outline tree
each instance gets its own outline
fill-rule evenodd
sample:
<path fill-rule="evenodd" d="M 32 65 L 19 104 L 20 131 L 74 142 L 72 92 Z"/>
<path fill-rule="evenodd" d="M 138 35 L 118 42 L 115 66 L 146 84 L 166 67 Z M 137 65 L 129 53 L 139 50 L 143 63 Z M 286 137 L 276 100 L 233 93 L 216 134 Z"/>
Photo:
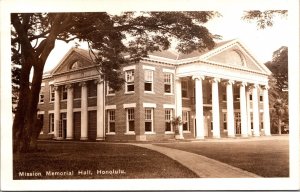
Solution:
<path fill-rule="evenodd" d="M 173 117 L 171 121 L 172 126 L 174 127 L 175 137 L 176 138 L 180 138 L 179 135 L 180 134 L 179 131 L 179 125 L 180 127 L 183 123 L 180 116 L 176 116 L 178 117 Z"/>
<path fill-rule="evenodd" d="M 258 30 L 259 29 L 264 29 L 268 27 L 272 27 L 274 23 L 274 21 L 273 19 L 278 16 L 285 17 L 287 17 L 288 11 L 286 10 L 267 10 L 265 11 L 254 10 L 250 11 L 246 11 L 244 12 L 244 16 L 242 16 L 242 19 L 247 21 L 250 22 L 256 22 Z"/>
<path fill-rule="evenodd" d="M 265 63 L 267 64 L 266 65 L 271 71 L 273 75 L 276 80 L 276 87 L 275 87 L 278 92 L 286 92 L 284 91 L 288 89 L 288 49 L 286 46 L 282 46 L 277 50 L 273 52 L 273 55 L 272 62 Z"/>
<path fill-rule="evenodd" d="M 276 101 L 274 105 L 276 116 L 277 114 L 278 122 L 278 134 L 281 135 L 282 129 L 282 120 L 285 113 L 287 109 L 287 105 L 285 103 L 282 99 L 276 99 Z"/>
<path fill-rule="evenodd" d="M 277 119 L 277 121 L 271 121 L 273 122 L 273 126 L 277 126 L 277 130 L 280 135 L 281 133 L 281 126 L 282 122 L 288 124 L 288 48 L 284 46 L 282 46 L 277 50 L 273 52 L 273 56 L 272 61 L 266 63 L 266 65 L 270 70 L 272 72 L 272 76 L 270 78 L 270 92 L 269 90 L 270 100 L 271 106 L 273 107 L 274 111 L 271 115 L 271 119 Z"/>
<path fill-rule="evenodd" d="M 272 60 L 264 64 L 269 68 L 272 73 L 269 80 L 270 90 L 269 92 L 270 104 L 273 108 L 272 108 L 270 117 L 272 124 L 272 132 L 279 132 L 277 133 L 281 134 L 281 127 L 282 121 L 288 124 L 288 47 L 283 46 L 274 52 L 273 51 L 273 56 Z M 257 28 L 260 29 L 264 29 L 268 27 L 272 27 L 274 23 L 274 18 L 279 17 L 286 18 L 288 14 L 288 10 L 267 10 L 263 11 L 255 10 L 250 11 L 245 11 L 242 19 L 251 22 L 256 22 Z M 277 129 L 278 130 L 274 131 L 274 129 L 277 125 Z"/>
<path fill-rule="evenodd" d="M 218 37 L 213 35 L 202 25 L 212 18 L 218 15 L 217 12 L 145 12 L 137 14 L 130 12 L 123 13 L 119 15 L 111 15 L 105 12 L 97 13 L 11 13 L 11 23 L 12 27 L 11 36 L 12 60 L 14 64 L 20 64 L 19 91 L 19 98 L 16 112 L 13 124 L 13 133 L 14 151 L 21 152 L 27 152 L 36 145 L 37 126 L 32 126 L 37 124 L 37 107 L 44 66 L 49 55 L 54 48 L 57 40 L 68 42 L 76 40 L 88 42 L 90 51 L 94 56 L 95 67 L 112 88 L 118 90 L 124 81 L 120 76 L 120 68 L 124 65 L 130 62 L 138 62 L 142 57 L 146 57 L 148 52 L 168 49 L 171 45 L 172 39 L 176 39 L 177 43 L 176 49 L 183 53 L 188 53 L 194 50 L 202 51 L 206 49 L 210 49 L 215 46 L 214 39 Z M 129 57 L 124 58 L 123 53 L 127 53 Z M 31 70 L 33 74 L 31 81 L 30 77 Z"/>

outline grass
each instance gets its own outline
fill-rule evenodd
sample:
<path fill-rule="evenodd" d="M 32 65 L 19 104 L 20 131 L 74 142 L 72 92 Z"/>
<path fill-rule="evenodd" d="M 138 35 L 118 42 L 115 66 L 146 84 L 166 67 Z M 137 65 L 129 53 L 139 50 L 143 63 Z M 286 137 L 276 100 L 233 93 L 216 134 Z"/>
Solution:
<path fill-rule="evenodd" d="M 289 177 L 289 149 L 288 140 L 275 140 L 258 140 L 252 141 L 246 140 L 239 142 L 213 142 L 208 141 L 200 142 L 189 142 L 166 144 L 158 144 L 158 145 L 171 148 L 178 149 L 194 153 L 208 157 L 248 171 L 264 177 Z"/>
<path fill-rule="evenodd" d="M 13 179 L 105 179 L 115 179 L 124 178 L 128 179 L 135 178 L 195 178 L 199 176 L 177 162 L 157 152 L 150 150 L 130 145 L 124 144 L 101 143 L 65 142 L 46 142 L 44 141 L 39 143 L 40 152 L 29 153 L 20 155 L 14 154 L 13 167 Z M 46 175 L 46 171 L 59 172 L 65 172 L 72 171 L 75 173 L 71 176 L 62 175 L 54 176 Z M 43 176 L 25 177 L 19 175 L 19 172 L 34 172 L 41 173 Z M 122 170 L 123 172 L 119 174 L 111 174 L 111 172 L 107 172 L 104 174 L 97 174 L 97 170 L 108 171 L 117 170 Z M 78 175 L 78 171 L 90 170 L 93 175 Z"/>

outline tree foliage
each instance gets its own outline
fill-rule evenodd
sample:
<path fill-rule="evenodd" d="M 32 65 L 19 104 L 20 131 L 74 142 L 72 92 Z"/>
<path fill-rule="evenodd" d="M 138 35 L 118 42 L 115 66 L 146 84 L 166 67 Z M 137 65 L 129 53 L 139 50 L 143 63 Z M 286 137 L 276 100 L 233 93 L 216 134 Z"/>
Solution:
<path fill-rule="evenodd" d="M 274 18 L 279 17 L 277 16 L 283 17 L 287 17 L 288 13 L 288 11 L 286 10 L 270 10 L 262 11 L 256 10 L 252 10 L 250 11 L 245 11 L 243 17 L 242 15 L 242 19 L 247 21 L 250 22 L 256 22 L 257 28 L 260 29 L 264 29 L 270 27 L 272 27 L 274 23 Z"/>
<path fill-rule="evenodd" d="M 18 104 L 13 126 L 13 130 L 14 150 L 27 152 L 30 148 L 31 144 L 35 146 L 37 132 L 40 131 L 35 127 L 37 119 L 37 107 L 44 66 L 49 55 L 54 48 L 57 40 L 68 42 L 76 40 L 88 42 L 91 53 L 94 57 L 95 66 L 105 80 L 109 82 L 110 86 L 115 89 L 119 89 L 122 84 L 123 80 L 120 76 L 119 69 L 124 65 L 131 62 L 138 62 L 142 57 L 146 57 L 148 52 L 168 49 L 171 45 L 172 39 L 177 41 L 177 50 L 184 53 L 188 53 L 194 50 L 200 51 L 213 48 L 215 44 L 214 39 L 218 37 L 213 35 L 202 25 L 218 14 L 218 13 L 209 11 L 207 12 L 146 12 L 140 13 L 128 12 L 117 15 L 111 15 L 105 12 L 93 13 L 11 13 L 11 38 L 12 62 L 21 66 L 19 73 L 19 97 Z M 30 80 L 30 74 L 33 70 L 32 80 Z M 129 57 L 124 57 L 125 52 Z"/>
<path fill-rule="evenodd" d="M 270 70 L 272 73 L 272 77 L 274 78 L 274 82 L 273 89 L 274 87 L 273 97 L 278 98 L 276 97 L 281 97 L 287 100 L 288 92 L 287 93 L 288 87 L 288 49 L 286 46 L 282 46 L 277 50 L 273 52 L 273 56 L 272 61 L 266 63 L 266 65 Z"/>
<path fill-rule="evenodd" d="M 277 127 L 276 132 L 280 134 L 281 134 L 281 128 L 282 122 L 286 124 L 287 125 L 289 120 L 288 115 L 289 115 L 288 110 L 288 48 L 284 46 L 282 46 L 277 50 L 273 52 L 273 56 L 272 61 L 266 63 L 266 65 L 270 70 L 272 72 L 272 76 L 270 78 L 270 91 L 269 91 L 271 107 L 274 109 L 271 113 L 271 118 L 273 127 Z"/>

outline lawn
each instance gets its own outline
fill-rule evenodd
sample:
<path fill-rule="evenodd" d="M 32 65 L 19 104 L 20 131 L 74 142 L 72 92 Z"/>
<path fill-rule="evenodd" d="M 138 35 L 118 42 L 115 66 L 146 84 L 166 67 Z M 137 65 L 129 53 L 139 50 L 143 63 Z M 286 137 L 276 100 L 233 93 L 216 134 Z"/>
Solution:
<path fill-rule="evenodd" d="M 108 178 L 106 179 L 129 178 L 195 178 L 199 176 L 177 162 L 157 152 L 150 150 L 126 144 L 101 143 L 69 142 L 48 142 L 44 141 L 39 143 L 40 152 L 29 153 L 21 156 L 14 153 L 13 169 L 14 171 L 13 179 L 18 179 L 97 179 Z M 23 176 L 27 173 L 29 175 L 38 175 L 36 176 Z"/>
<path fill-rule="evenodd" d="M 241 139 L 241 142 L 218 142 L 212 141 L 194 142 L 190 142 L 158 144 L 158 145 L 166 147 L 178 149 L 194 153 L 208 157 L 228 164 L 256 174 L 265 177 L 289 177 L 289 148 L 288 139 L 261 140 L 257 140 L 253 141 Z"/>

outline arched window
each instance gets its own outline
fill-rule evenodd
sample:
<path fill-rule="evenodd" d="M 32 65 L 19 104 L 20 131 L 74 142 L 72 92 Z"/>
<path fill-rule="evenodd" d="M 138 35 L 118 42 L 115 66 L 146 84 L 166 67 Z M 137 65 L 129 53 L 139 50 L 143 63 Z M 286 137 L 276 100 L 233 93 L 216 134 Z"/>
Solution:
<path fill-rule="evenodd" d="M 79 64 L 78 61 L 75 61 L 71 66 L 70 64 L 70 69 L 75 69 L 79 68 Z"/>
<path fill-rule="evenodd" d="M 241 52 L 237 50 L 233 50 L 233 52 L 232 50 L 229 58 L 228 56 L 227 62 L 234 65 L 245 66 L 245 61 L 243 56 Z"/>

